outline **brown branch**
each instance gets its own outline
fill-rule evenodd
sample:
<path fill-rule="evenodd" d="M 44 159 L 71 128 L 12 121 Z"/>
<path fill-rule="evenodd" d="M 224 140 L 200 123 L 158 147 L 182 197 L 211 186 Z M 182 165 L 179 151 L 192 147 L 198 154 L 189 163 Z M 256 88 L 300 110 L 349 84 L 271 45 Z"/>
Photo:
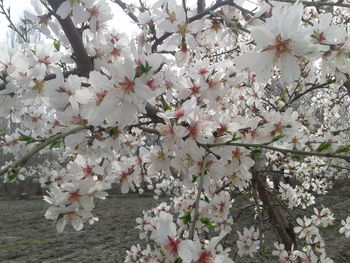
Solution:
<path fill-rule="evenodd" d="M 202 192 L 203 188 L 205 172 L 206 168 L 206 157 L 204 157 L 201 170 L 199 177 L 198 190 L 196 198 L 194 205 L 194 212 L 193 217 L 189 230 L 189 239 L 193 240 L 194 236 L 196 222 L 198 218 L 199 214 L 199 210 L 200 196 Z"/>
<path fill-rule="evenodd" d="M 321 1 L 317 2 L 301 1 L 300 1 L 304 6 L 308 6 L 323 7 L 343 7 L 350 8 L 350 6 L 349 4 L 345 4 L 341 2 L 325 2 Z M 283 2 L 295 4 L 295 0 L 275 0 L 273 1 L 279 2 Z"/>
<path fill-rule="evenodd" d="M 190 23 L 200 19 L 207 15 L 209 15 L 211 11 L 213 11 L 218 8 L 222 6 L 232 4 L 233 2 L 233 0 L 227 0 L 223 1 L 217 1 L 215 4 L 208 8 L 204 10 L 200 13 L 189 18 L 188 17 L 187 23 Z M 162 44 L 165 39 L 166 39 L 173 34 L 168 32 L 166 33 L 164 33 L 160 38 L 156 39 L 152 46 L 152 52 L 156 52 L 159 45 Z"/>
<path fill-rule="evenodd" d="M 306 94 L 314 90 L 324 88 L 328 88 L 329 84 L 330 83 L 324 83 L 322 84 L 318 84 L 320 85 L 313 86 L 310 88 L 301 93 L 297 93 L 286 105 L 285 108 L 286 108 L 291 104 Z"/>
<path fill-rule="evenodd" d="M 290 154 L 305 156 L 316 156 L 320 157 L 333 158 L 342 159 L 348 162 L 350 162 L 350 155 L 346 155 L 334 153 L 330 153 L 314 152 L 298 150 L 295 150 L 285 149 L 271 146 L 264 144 L 244 143 L 230 142 L 226 142 L 228 143 L 208 144 L 207 143 L 207 147 L 211 148 L 212 147 L 219 147 L 232 146 L 250 148 L 258 148 L 265 149 L 278 152 L 285 154 L 289 153 Z"/>
<path fill-rule="evenodd" d="M 205 7 L 205 0 L 197 0 L 197 13 L 202 13 L 204 11 Z"/>
<path fill-rule="evenodd" d="M 76 58 L 77 67 L 79 74 L 83 76 L 88 77 L 91 70 L 93 70 L 93 62 L 89 57 L 83 44 L 81 35 L 75 27 L 70 17 L 68 17 L 62 20 L 57 14 L 55 15 L 59 22 L 72 47 L 74 54 Z M 55 13 L 64 0 L 48 0 L 48 2 L 53 9 Z"/>
<path fill-rule="evenodd" d="M 74 74 L 78 74 L 79 73 L 75 68 L 74 70 L 63 72 L 64 79 L 65 78 L 66 78 L 70 75 Z M 53 73 L 45 75 L 44 79 L 42 80 L 46 81 L 51 80 L 56 78 L 56 74 Z M 9 82 L 5 82 L 0 85 L 0 91 L 6 88 L 6 86 L 8 83 Z M 82 86 L 85 86 L 83 83 Z"/>
<path fill-rule="evenodd" d="M 21 32 L 14 24 L 11 18 L 10 13 L 10 7 L 7 8 L 7 12 L 5 9 L 4 5 L 3 0 L 1 0 L 0 3 L 0 14 L 4 15 L 4 16 L 9 23 L 9 25 L 8 27 L 15 31 L 24 42 L 28 42 L 28 37 Z"/>
<path fill-rule="evenodd" d="M 247 14 L 251 16 L 254 16 L 255 15 L 254 12 L 251 11 L 240 6 L 235 3 L 233 2 L 235 1 L 231 1 L 230 5 L 234 7 L 240 11 L 241 11 L 242 14 Z M 260 19 L 260 20 L 265 22 L 265 19 L 261 17 L 257 18 Z"/>
<path fill-rule="evenodd" d="M 111 1 L 119 5 L 127 14 L 133 21 L 137 23 L 139 22 L 137 17 L 128 9 L 128 7 L 123 1 L 119 0 L 113 0 Z"/>
<path fill-rule="evenodd" d="M 37 153 L 41 150 L 45 148 L 49 145 L 72 134 L 91 128 L 88 126 L 80 126 L 78 127 L 77 127 L 62 133 L 58 133 L 53 136 L 50 137 L 43 142 L 39 144 L 31 150 L 31 151 L 24 155 L 19 159 L 11 164 L 0 170 L 0 176 L 4 175 L 6 173 L 11 169 L 11 170 L 18 167 L 23 166 L 33 155 Z"/>
<path fill-rule="evenodd" d="M 267 206 L 267 212 L 271 221 L 283 243 L 285 246 L 286 250 L 290 251 L 294 243 L 295 246 L 295 236 L 293 230 L 293 226 L 282 212 L 280 207 L 276 203 L 272 194 L 268 191 L 266 191 L 264 180 L 258 171 L 258 160 L 255 160 L 255 165 L 251 170 L 253 178 L 252 182 L 255 186 L 261 200 L 266 208 Z"/>

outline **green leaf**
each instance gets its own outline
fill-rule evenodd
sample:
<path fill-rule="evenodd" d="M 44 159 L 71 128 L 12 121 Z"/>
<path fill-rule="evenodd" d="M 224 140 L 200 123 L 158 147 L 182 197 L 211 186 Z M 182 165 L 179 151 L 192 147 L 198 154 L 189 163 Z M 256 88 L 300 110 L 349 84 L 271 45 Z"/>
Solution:
<path fill-rule="evenodd" d="M 325 150 L 326 150 L 331 147 L 332 144 L 330 142 L 326 141 L 326 142 L 321 143 L 317 149 L 316 150 L 317 152 L 321 152 Z"/>
<path fill-rule="evenodd" d="M 54 46 L 57 51 L 61 50 L 60 49 L 61 44 L 60 43 L 59 41 L 54 41 Z"/>
<path fill-rule="evenodd" d="M 349 145 L 343 146 L 337 149 L 335 153 L 342 153 L 349 152 L 350 150 L 350 143 Z"/>
<path fill-rule="evenodd" d="M 147 61 L 146 60 L 146 65 L 141 64 L 143 65 L 140 66 L 140 69 L 141 75 L 145 73 L 147 73 L 151 71 L 152 68 L 153 67 L 149 65 Z"/>
<path fill-rule="evenodd" d="M 197 176 L 193 175 L 192 178 L 192 183 L 196 182 L 197 180 Z"/>
<path fill-rule="evenodd" d="M 236 141 L 242 139 L 240 138 L 244 138 L 242 136 L 238 136 L 237 138 L 236 133 L 234 133 L 232 137 L 231 141 Z"/>
<path fill-rule="evenodd" d="M 212 223 L 208 218 L 201 218 L 200 221 L 205 225 L 206 225 L 207 228 L 212 229 L 216 228 L 217 226 Z"/>
<path fill-rule="evenodd" d="M 167 111 L 172 109 L 170 105 L 165 102 L 167 101 L 163 100 L 162 101 L 162 105 L 164 110 Z"/>
<path fill-rule="evenodd" d="M 253 155 L 260 155 L 262 153 L 262 149 L 258 148 L 255 149 L 251 151 Z"/>
<path fill-rule="evenodd" d="M 119 137 L 120 133 L 121 133 L 119 129 L 116 127 L 117 128 L 112 128 L 108 130 L 109 137 L 110 136 L 112 137 L 115 138 Z"/>
<path fill-rule="evenodd" d="M 175 263 L 182 263 L 183 262 L 181 258 L 177 258 L 174 262 Z"/>
<path fill-rule="evenodd" d="M 12 167 L 9 171 L 8 178 L 8 182 L 10 182 L 14 181 L 17 177 L 19 173 L 21 168 L 17 167 L 13 168 Z"/>
<path fill-rule="evenodd" d="M 291 157 L 293 161 L 298 161 L 299 163 L 302 159 L 300 156 L 296 155 L 292 155 Z"/>
<path fill-rule="evenodd" d="M 49 149 L 58 148 L 60 147 L 60 141 L 55 141 L 51 143 L 49 147 Z"/>
<path fill-rule="evenodd" d="M 273 138 L 271 142 L 275 142 L 283 138 L 284 137 L 286 136 L 283 134 L 281 134 Z"/>
<path fill-rule="evenodd" d="M 148 24 L 149 28 L 149 29 L 151 33 L 155 33 L 156 32 L 155 29 L 155 24 L 151 23 Z"/>
<path fill-rule="evenodd" d="M 22 133 L 19 133 L 20 135 L 19 139 L 17 140 L 26 142 L 26 145 L 29 144 L 33 143 L 37 141 L 36 139 L 30 136 L 26 135 Z"/>
<path fill-rule="evenodd" d="M 191 220 L 191 216 L 190 212 L 188 212 L 183 216 L 179 218 L 182 220 L 183 220 L 184 224 L 189 224 L 190 223 L 192 219 Z"/>
<path fill-rule="evenodd" d="M 237 74 L 238 73 L 231 73 L 229 76 L 229 78 L 235 78 Z"/>

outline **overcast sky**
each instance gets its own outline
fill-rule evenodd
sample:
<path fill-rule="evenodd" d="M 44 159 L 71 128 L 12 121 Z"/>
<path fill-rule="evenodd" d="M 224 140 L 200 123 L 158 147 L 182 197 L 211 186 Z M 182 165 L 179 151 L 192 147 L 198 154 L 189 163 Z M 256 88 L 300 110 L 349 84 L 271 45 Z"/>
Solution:
<path fill-rule="evenodd" d="M 120 26 L 118 29 L 124 32 L 132 33 L 137 31 L 137 26 L 131 23 L 131 19 L 127 16 L 119 6 L 111 1 L 107 1 L 111 7 L 115 22 L 117 22 L 116 24 Z M 25 9 L 29 10 L 33 10 L 30 0 L 4 0 L 4 4 L 6 8 L 10 6 L 11 10 L 11 17 L 16 24 L 20 18 L 23 18 L 23 12 Z M 8 22 L 1 14 L 0 19 L 0 41 L 4 40 L 8 31 Z M 136 0 L 126 0 L 125 3 L 134 3 L 139 2 Z M 151 0 L 149 2 L 153 2 L 156 0 Z"/>
<path fill-rule="evenodd" d="M 113 27 L 117 28 L 118 31 L 123 32 L 130 34 L 136 33 L 138 29 L 136 25 L 131 22 L 132 21 L 117 4 L 114 3 L 110 0 L 106 0 L 109 4 L 111 8 L 114 15 L 114 19 L 111 23 Z M 23 11 L 26 9 L 30 11 L 31 10 L 35 13 L 33 8 L 31 4 L 31 0 L 4 0 L 4 4 L 6 8 L 9 7 L 11 8 L 11 16 L 15 24 L 20 20 L 18 19 L 23 18 Z M 0 14 L 0 42 L 5 41 L 7 34 L 9 30 L 7 26 L 8 26 L 8 21 Z M 133 3 L 138 5 L 139 0 L 124 0 L 125 3 L 129 4 Z M 188 5 L 196 4 L 197 0 L 187 0 Z M 149 3 L 153 3 L 157 0 L 142 0 L 145 2 Z M 213 0 L 206 0 L 208 6 L 212 4 Z M 175 0 L 179 3 L 183 0 Z"/>

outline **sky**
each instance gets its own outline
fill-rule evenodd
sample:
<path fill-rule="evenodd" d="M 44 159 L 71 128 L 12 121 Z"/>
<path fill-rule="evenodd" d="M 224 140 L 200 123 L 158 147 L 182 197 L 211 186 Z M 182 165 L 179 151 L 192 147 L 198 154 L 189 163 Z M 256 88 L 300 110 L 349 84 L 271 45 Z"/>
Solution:
<path fill-rule="evenodd" d="M 115 28 L 120 32 L 124 32 L 130 35 L 134 34 L 138 31 L 138 27 L 132 21 L 118 5 L 110 0 L 106 0 L 109 4 L 111 8 L 114 15 L 114 19 L 110 22 L 111 26 Z M 4 0 L 4 4 L 5 8 L 10 7 L 11 9 L 11 16 L 15 24 L 23 17 L 23 11 L 25 10 L 32 11 L 35 15 L 34 9 L 31 4 L 31 0 Z M 0 42 L 6 42 L 7 35 L 10 29 L 7 27 L 8 21 L 0 14 Z M 125 3 L 130 4 L 139 4 L 139 0 L 124 0 Z M 195 5 L 198 0 L 187 0 L 187 5 Z M 213 0 L 206 0 L 206 5 L 209 6 L 215 1 Z M 143 2 L 149 3 L 153 3 L 158 0 L 143 0 Z M 181 5 L 182 0 L 170 0 L 172 1 L 176 1 Z"/>
<path fill-rule="evenodd" d="M 114 15 L 114 20 L 111 22 L 121 26 L 117 29 L 120 31 L 130 34 L 136 33 L 138 29 L 136 25 L 131 22 L 132 21 L 117 4 L 109 0 L 107 0 L 111 8 Z M 31 0 L 4 0 L 4 5 L 6 8 L 9 7 L 11 8 L 11 16 L 16 25 L 20 18 L 23 18 L 23 12 L 25 9 L 30 11 L 30 10 L 34 11 L 33 6 L 32 8 Z M 0 14 L 0 41 L 2 41 L 6 38 L 8 30 L 9 30 L 7 26 L 8 24 L 7 20 Z M 140 2 L 137 0 L 124 0 L 125 3 L 130 4 L 137 4 Z M 144 0 L 144 2 L 151 3 L 155 2 L 157 0 Z M 196 3 L 196 0 L 187 0 L 188 3 Z M 207 0 L 208 3 L 212 2 L 211 0 Z M 176 1 L 181 2 L 180 0 Z"/>
<path fill-rule="evenodd" d="M 123 25 L 119 29 L 119 31 L 126 32 L 131 34 L 137 31 L 137 26 L 131 23 L 131 20 L 124 12 L 119 6 L 111 1 L 107 0 L 108 1 L 114 15 L 114 22 L 119 25 Z M 31 0 L 4 0 L 4 5 L 6 8 L 9 7 L 11 8 L 11 16 L 16 25 L 23 16 L 23 12 L 25 9 L 30 11 L 30 10 L 34 11 L 33 6 L 32 8 Z M 9 30 L 7 26 L 8 24 L 7 20 L 0 14 L 0 41 L 6 40 L 7 33 Z M 125 0 L 126 3 L 137 3 L 137 0 Z M 156 0 L 152 0 L 148 2 L 153 2 Z"/>

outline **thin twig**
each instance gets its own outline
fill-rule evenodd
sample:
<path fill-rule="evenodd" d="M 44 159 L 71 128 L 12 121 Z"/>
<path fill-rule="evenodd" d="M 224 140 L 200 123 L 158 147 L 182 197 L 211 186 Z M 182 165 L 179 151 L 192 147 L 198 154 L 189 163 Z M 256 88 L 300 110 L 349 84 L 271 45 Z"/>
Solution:
<path fill-rule="evenodd" d="M 6 11 L 4 5 L 3 0 L 0 0 L 0 14 L 3 14 L 5 18 L 6 18 L 9 23 L 9 27 L 17 33 L 24 42 L 28 42 L 28 40 L 27 36 L 22 33 L 24 32 L 22 32 L 16 27 L 12 21 L 10 14 L 10 8 L 9 6 L 6 13 Z"/>
<path fill-rule="evenodd" d="M 111 1 L 119 5 L 127 14 L 133 21 L 137 23 L 139 22 L 137 17 L 130 11 L 128 7 L 123 1 L 119 0 L 113 0 Z"/>
<path fill-rule="evenodd" d="M 198 213 L 199 206 L 200 196 L 203 189 L 204 179 L 205 172 L 206 166 L 206 155 L 203 160 L 201 172 L 198 185 L 198 190 L 195 202 L 194 209 L 194 213 L 192 221 L 190 226 L 189 233 L 189 239 L 193 240 L 195 227 L 199 212 Z"/>
<path fill-rule="evenodd" d="M 224 16 L 224 15 L 211 11 L 210 14 L 217 17 L 221 18 L 229 27 L 230 28 L 234 29 L 232 30 L 242 31 L 246 33 L 250 33 L 250 30 L 247 29 L 239 26 L 231 20 Z"/>
<path fill-rule="evenodd" d="M 301 3 L 305 6 L 325 7 L 343 7 L 350 8 L 350 6 L 349 4 L 345 4 L 340 2 L 324 2 L 318 1 L 320 2 L 298 1 Z M 272 1 L 281 2 L 292 3 L 293 5 L 296 1 L 294 0 L 274 0 Z"/>
<path fill-rule="evenodd" d="M 313 86 L 310 88 L 301 93 L 297 93 L 286 105 L 284 108 L 286 108 L 291 104 L 306 94 L 314 90 L 324 88 L 329 88 L 330 83 L 324 83 L 322 84 L 321 84 Z"/>
<path fill-rule="evenodd" d="M 233 0 L 228 0 L 224 1 L 217 1 L 215 4 L 208 8 L 204 10 L 200 13 L 189 18 L 188 19 L 187 23 L 190 23 L 200 19 L 209 14 L 210 14 L 211 11 L 213 11 L 218 8 L 225 5 L 232 4 L 233 2 Z M 152 51 L 153 53 L 157 51 L 157 47 L 161 44 L 163 43 L 163 41 L 172 35 L 172 33 L 166 32 L 161 37 L 157 38 L 153 44 L 152 45 Z"/>
<path fill-rule="evenodd" d="M 16 161 L 1 170 L 0 171 L 0 176 L 4 175 L 9 169 L 12 169 L 21 166 L 27 162 L 32 156 L 49 145 L 56 141 L 64 138 L 70 135 L 78 132 L 84 130 L 91 128 L 87 126 L 80 126 L 75 128 L 74 128 L 65 132 L 56 134 L 57 135 L 52 136 L 42 143 L 38 145 L 33 149 L 22 157 Z"/>
<path fill-rule="evenodd" d="M 244 143 L 226 142 L 228 143 L 208 144 L 207 143 L 207 147 L 211 148 L 212 147 L 217 147 L 232 146 L 250 148 L 259 148 L 280 152 L 285 154 L 288 153 L 298 155 L 311 156 L 315 156 L 333 158 L 342 159 L 348 162 L 350 162 L 350 155 L 345 155 L 330 153 L 313 152 L 307 151 L 298 150 L 294 150 L 279 148 L 263 144 Z"/>

